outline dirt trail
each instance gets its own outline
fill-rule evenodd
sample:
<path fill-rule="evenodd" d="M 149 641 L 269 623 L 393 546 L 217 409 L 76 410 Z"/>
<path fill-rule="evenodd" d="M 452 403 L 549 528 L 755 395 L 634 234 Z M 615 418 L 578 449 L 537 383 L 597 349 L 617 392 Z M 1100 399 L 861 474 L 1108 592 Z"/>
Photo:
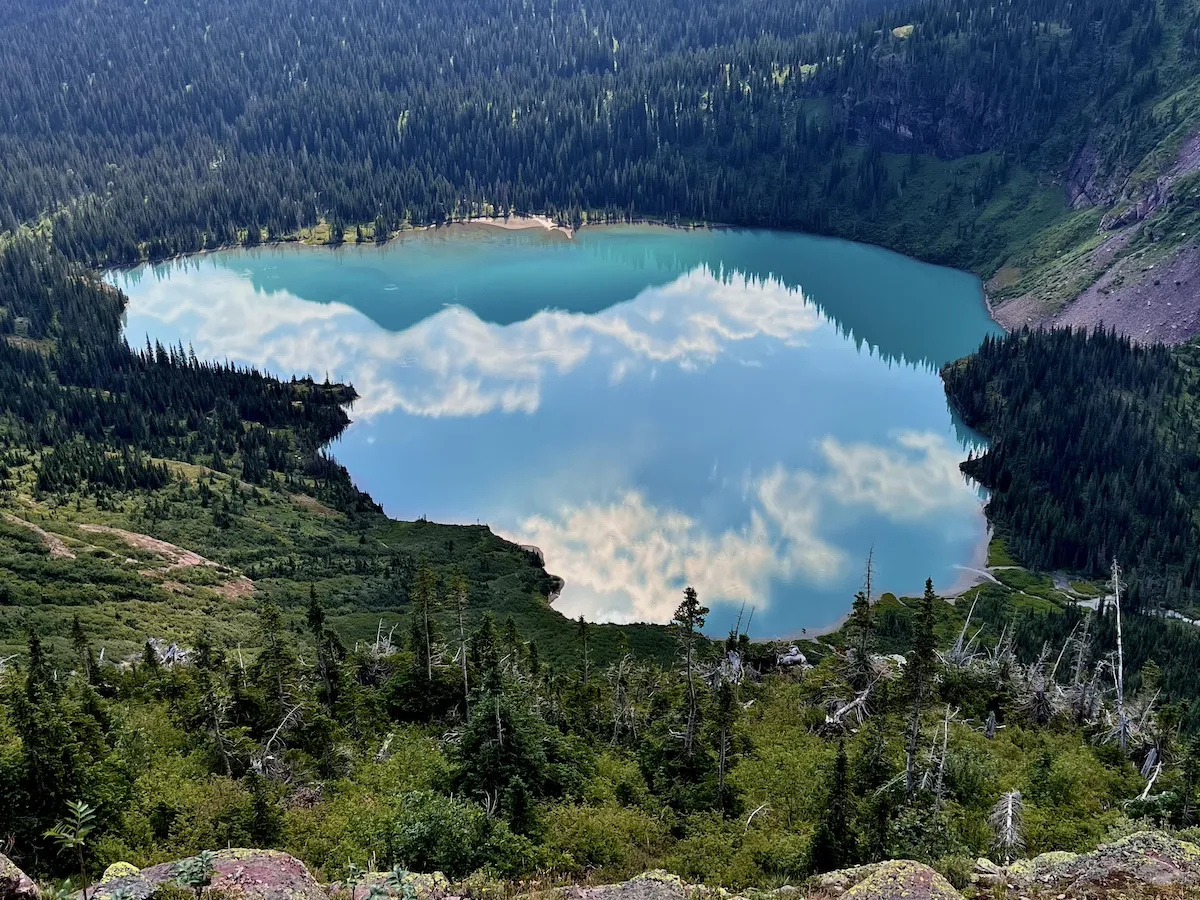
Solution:
<path fill-rule="evenodd" d="M 185 548 L 142 534 L 106 526 L 87 524 L 80 524 L 79 529 L 92 533 L 102 533 L 116 536 L 133 548 L 154 553 L 166 561 L 167 565 L 157 570 L 143 570 L 143 575 L 158 576 L 177 570 L 201 566 L 217 569 L 223 568 L 219 564 Z M 210 588 L 228 599 L 246 596 L 254 592 L 255 588 L 253 581 L 244 575 L 237 575 L 232 579 Z M 184 586 L 175 581 L 163 581 L 163 587 L 181 593 Z"/>
<path fill-rule="evenodd" d="M 39 536 L 49 550 L 49 554 L 52 558 L 71 559 L 76 559 L 76 554 L 67 547 L 62 538 L 57 535 L 50 533 L 33 523 L 5 512 L 4 519 L 11 524 L 29 529 Z"/>
<path fill-rule="evenodd" d="M 131 547 L 152 552 L 163 557 L 169 561 L 168 569 L 201 566 L 217 567 L 218 564 L 193 552 L 161 540 L 142 534 L 130 532 L 112 527 L 90 524 L 79 524 L 80 530 L 92 533 L 103 533 L 117 536 Z"/>

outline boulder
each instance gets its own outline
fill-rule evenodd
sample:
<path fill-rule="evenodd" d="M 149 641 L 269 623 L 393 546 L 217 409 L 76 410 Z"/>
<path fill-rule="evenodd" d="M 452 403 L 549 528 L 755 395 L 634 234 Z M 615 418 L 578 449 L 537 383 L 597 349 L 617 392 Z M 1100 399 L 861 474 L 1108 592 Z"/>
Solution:
<path fill-rule="evenodd" d="M 1101 897 L 1120 894 L 1131 888 L 1200 888 L 1200 846 L 1154 831 L 1144 831 L 1083 854 L 1051 853 L 1014 863 L 1007 870 L 1009 884 L 1027 893 L 1081 895 Z"/>
<path fill-rule="evenodd" d="M 0 853 L 0 900 L 39 900 L 39 890 L 35 883 L 18 867 L 5 856 Z"/>
<path fill-rule="evenodd" d="M 812 882 L 810 896 L 840 900 L 962 900 L 962 895 L 942 876 L 928 866 L 909 860 L 893 860 L 833 872 L 818 876 Z"/>
<path fill-rule="evenodd" d="M 643 874 L 623 883 L 588 888 L 574 887 L 565 889 L 562 893 L 564 900 L 690 900 L 694 891 L 679 877 L 660 870 L 655 870 Z"/>
<path fill-rule="evenodd" d="M 264 850 L 230 849 L 217 852 L 211 856 L 213 874 L 207 890 L 250 900 L 328 900 L 328 894 L 317 882 L 304 864 L 284 852 Z M 88 893 L 88 900 L 108 900 L 116 895 L 127 900 L 146 900 L 160 886 L 174 882 L 182 860 L 149 867 L 133 873 L 103 881 Z"/>
<path fill-rule="evenodd" d="M 109 865 L 105 870 L 100 880 L 100 884 L 137 874 L 140 870 L 135 866 L 126 862 L 117 862 Z"/>

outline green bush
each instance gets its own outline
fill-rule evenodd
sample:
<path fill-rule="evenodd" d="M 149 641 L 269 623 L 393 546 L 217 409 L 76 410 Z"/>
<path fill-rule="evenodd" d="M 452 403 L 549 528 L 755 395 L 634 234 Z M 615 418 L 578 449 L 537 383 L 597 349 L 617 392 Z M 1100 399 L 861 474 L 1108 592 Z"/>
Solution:
<path fill-rule="evenodd" d="M 625 877 L 654 867 L 654 863 L 669 841 L 668 827 L 661 821 L 640 810 L 617 807 L 589 807 L 563 804 L 552 808 L 544 817 L 545 845 L 550 852 L 568 856 L 574 870 L 599 869 L 609 870 L 615 877 Z"/>
<path fill-rule="evenodd" d="M 970 886 L 972 874 L 974 870 L 974 862 L 971 857 L 963 855 L 953 855 L 940 858 L 932 867 L 945 877 L 955 889 L 962 890 Z"/>

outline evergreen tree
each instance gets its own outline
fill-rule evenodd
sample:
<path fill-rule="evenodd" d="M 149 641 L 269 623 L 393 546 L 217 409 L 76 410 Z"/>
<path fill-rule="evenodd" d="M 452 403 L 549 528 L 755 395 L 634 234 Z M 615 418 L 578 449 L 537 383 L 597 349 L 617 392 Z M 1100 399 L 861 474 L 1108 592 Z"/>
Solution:
<path fill-rule="evenodd" d="M 693 754 L 695 739 L 700 722 L 700 704 L 696 654 L 701 630 L 704 626 L 709 609 L 701 605 L 696 591 L 690 586 L 684 590 L 684 599 L 675 611 L 671 624 L 674 630 L 684 668 L 683 673 L 684 678 L 686 721 L 683 743 L 685 756 L 690 758 Z"/>
<path fill-rule="evenodd" d="M 843 741 L 839 741 L 826 802 L 820 823 L 814 835 L 811 850 L 810 869 L 818 873 L 848 867 L 856 860 L 856 840 L 851 823 L 852 796 L 850 790 L 847 758 Z"/>
<path fill-rule="evenodd" d="M 934 605 L 937 601 L 931 579 L 927 579 L 914 624 L 913 648 L 906 658 L 905 677 L 909 702 L 909 721 L 906 751 L 906 792 L 911 800 L 916 788 L 916 760 L 920 735 L 921 716 L 931 690 L 937 666 Z"/>

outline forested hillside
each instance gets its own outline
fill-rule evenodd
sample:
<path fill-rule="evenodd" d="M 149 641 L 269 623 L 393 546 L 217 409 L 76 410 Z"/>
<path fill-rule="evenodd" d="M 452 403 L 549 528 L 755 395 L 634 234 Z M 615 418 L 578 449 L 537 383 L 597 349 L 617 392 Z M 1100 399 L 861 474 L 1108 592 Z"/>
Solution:
<path fill-rule="evenodd" d="M 1053 186 L 1088 139 L 1092 175 L 1125 171 L 1196 113 L 1184 89 L 1197 70 L 1200 14 L 1191 0 L 980 3 L 976 0 L 922 0 L 886 10 L 872 0 L 674 4 L 522 2 L 380 4 L 366 0 L 343 3 L 156 3 L 17 0 L 0 40 L 1 212 L 5 229 L 39 222 L 68 255 L 110 265 L 236 242 L 281 238 L 326 221 L 339 241 L 344 228 L 366 223 L 379 238 L 401 226 L 494 211 L 548 212 L 569 222 L 642 216 L 801 228 L 878 241 L 926 258 L 993 271 L 1005 260 L 1037 264 L 1033 234 L 1066 214 L 1064 190 Z"/>
<path fill-rule="evenodd" d="M 943 377 L 950 400 L 966 421 L 990 439 L 987 451 L 963 465 L 963 470 L 989 489 L 988 517 L 1022 561 L 1042 570 L 1061 569 L 1095 575 L 1106 571 L 1114 557 L 1130 569 L 1132 588 L 1129 598 L 1135 609 L 1196 608 L 1200 574 L 1200 538 L 1195 515 L 1200 494 L 1200 463 L 1196 387 L 1200 372 L 1196 347 L 1137 346 L 1125 338 L 1102 332 L 1038 331 L 988 338 L 976 354 L 944 368 Z"/>

